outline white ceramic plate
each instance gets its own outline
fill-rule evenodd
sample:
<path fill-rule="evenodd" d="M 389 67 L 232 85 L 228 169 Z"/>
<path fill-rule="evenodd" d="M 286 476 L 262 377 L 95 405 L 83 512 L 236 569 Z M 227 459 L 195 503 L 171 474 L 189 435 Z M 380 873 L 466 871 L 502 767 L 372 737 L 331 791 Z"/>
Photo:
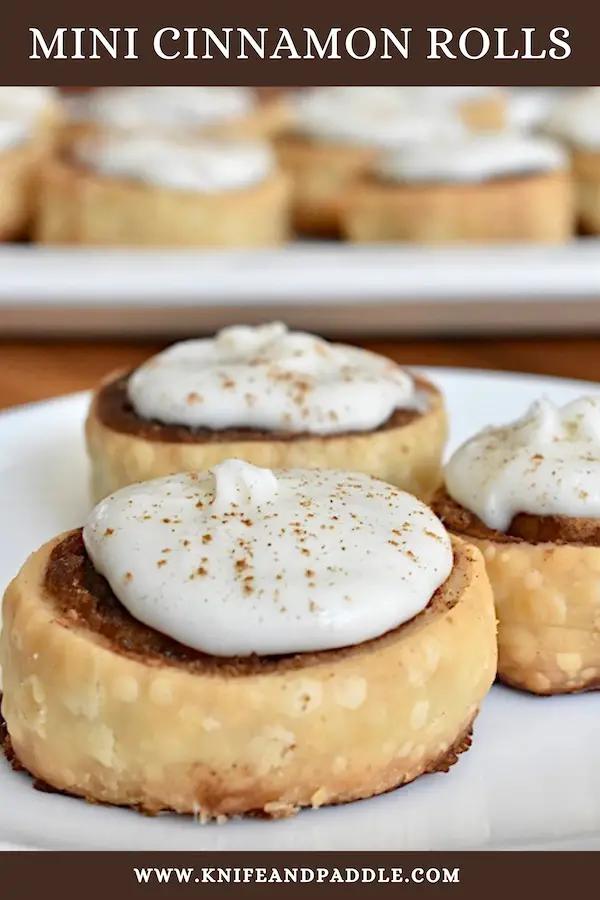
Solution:
<path fill-rule="evenodd" d="M 476 723 L 473 747 L 448 774 L 430 775 L 394 793 L 342 807 L 303 812 L 293 819 L 276 822 L 238 820 L 222 825 L 200 825 L 189 818 L 166 816 L 149 819 L 130 811 L 90 806 L 83 801 L 35 792 L 26 776 L 15 774 L 0 760 L 0 843 L 40 849 L 139 850 L 318 850 L 579 849 L 600 849 L 600 696 L 592 694 L 571 697 L 537 698 L 494 686 Z M 83 394 L 0 414 L 0 587 L 14 575 L 28 553 L 56 533 L 82 523 L 88 507 L 87 472 L 81 428 L 88 398 Z M 526 376 L 434 369 L 430 373 L 447 395 L 452 424 L 451 446 L 491 421 L 503 421 L 519 415 L 528 403 L 544 392 L 561 404 L 587 391 L 600 391 L 600 385 Z"/>
<path fill-rule="evenodd" d="M 282 318 L 293 328 L 343 335 L 385 334 L 548 333 L 600 327 L 600 239 L 580 239 L 560 247 L 535 246 L 423 247 L 411 245 L 359 245 L 301 242 L 276 250 L 206 252 L 39 247 L 30 245 L 0 247 L 0 334 L 116 335 L 183 335 L 209 333 L 242 320 L 249 323 Z"/>

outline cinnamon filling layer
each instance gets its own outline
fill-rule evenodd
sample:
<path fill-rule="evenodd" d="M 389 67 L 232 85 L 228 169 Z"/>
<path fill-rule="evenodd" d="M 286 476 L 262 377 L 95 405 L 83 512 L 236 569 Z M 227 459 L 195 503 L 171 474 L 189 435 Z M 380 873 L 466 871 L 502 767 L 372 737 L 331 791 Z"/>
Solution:
<path fill-rule="evenodd" d="M 138 415 L 129 399 L 127 388 L 129 373 L 101 387 L 96 399 L 96 415 L 102 424 L 120 433 L 135 435 L 150 441 L 159 441 L 169 443 L 224 443 L 240 441 L 288 441 L 314 439 L 327 440 L 334 440 L 349 434 L 361 434 L 365 432 L 350 432 L 325 436 L 317 436 L 308 432 L 272 431 L 262 431 L 245 428 L 235 429 L 214 430 L 167 424 L 157 421 L 143 419 Z M 424 413 L 413 409 L 397 409 L 376 431 L 385 431 L 406 426 L 420 417 Z M 415 378 L 415 387 L 431 396 L 434 390 L 429 384 L 421 379 Z"/>
<path fill-rule="evenodd" d="M 439 490 L 431 504 L 434 511 L 448 529 L 456 534 L 483 540 L 490 540 L 500 543 L 507 543 L 523 541 L 532 544 L 554 543 L 559 545 L 570 544 L 578 544 L 586 546 L 600 547 L 600 520 L 559 516 L 539 516 L 522 513 L 515 516 L 506 532 L 501 532 L 490 529 L 473 513 L 452 499 L 444 488 Z"/>
<path fill-rule="evenodd" d="M 285 656 L 227 658 L 210 656 L 191 649 L 139 622 L 130 615 L 117 598 L 106 580 L 96 572 L 85 550 L 81 529 L 68 534 L 52 551 L 47 567 L 44 586 L 53 604 L 57 623 L 67 628 L 84 629 L 99 636 L 109 649 L 147 664 L 176 666 L 197 673 L 229 676 L 248 675 L 298 669 L 317 664 L 329 664 L 358 651 L 356 646 L 334 650 Z M 443 587 L 436 592 L 425 610 L 409 622 L 382 636 L 360 645 L 361 651 L 379 649 L 415 622 L 455 605 L 457 598 L 452 591 L 444 591 Z"/>

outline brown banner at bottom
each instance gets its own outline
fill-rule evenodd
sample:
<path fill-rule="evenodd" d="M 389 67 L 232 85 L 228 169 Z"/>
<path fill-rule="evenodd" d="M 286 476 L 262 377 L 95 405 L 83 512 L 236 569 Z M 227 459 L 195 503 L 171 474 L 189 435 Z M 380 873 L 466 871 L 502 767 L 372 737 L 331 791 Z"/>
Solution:
<path fill-rule="evenodd" d="M 548 899 L 569 896 L 577 886 L 595 882 L 597 867 L 595 855 L 587 853 L 504 852 L 454 853 L 289 853 L 282 851 L 259 853 L 108 852 L 102 853 L 50 853 L 8 852 L 0 855 L 0 883 L 3 897 L 39 898 L 50 891 L 64 899 L 105 900 L 200 897 L 205 898 L 290 898 L 304 896 L 312 898 L 381 896 L 484 899 L 529 897 L 534 892 Z"/>

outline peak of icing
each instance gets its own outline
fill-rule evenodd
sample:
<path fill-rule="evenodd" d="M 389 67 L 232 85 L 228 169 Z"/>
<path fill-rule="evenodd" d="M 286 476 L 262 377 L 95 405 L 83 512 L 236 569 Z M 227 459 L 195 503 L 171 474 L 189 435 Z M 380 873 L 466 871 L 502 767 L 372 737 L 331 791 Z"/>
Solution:
<path fill-rule="evenodd" d="M 229 510 L 240 507 L 258 506 L 262 503 L 271 502 L 278 494 L 278 479 L 271 470 L 258 467 L 237 459 L 230 459 L 214 466 L 211 471 L 215 482 L 212 505 L 215 512 Z"/>

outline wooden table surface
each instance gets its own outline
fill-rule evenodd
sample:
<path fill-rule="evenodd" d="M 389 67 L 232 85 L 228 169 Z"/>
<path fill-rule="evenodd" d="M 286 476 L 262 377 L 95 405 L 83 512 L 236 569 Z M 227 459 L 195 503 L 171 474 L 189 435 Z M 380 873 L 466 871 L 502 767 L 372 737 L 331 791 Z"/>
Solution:
<path fill-rule="evenodd" d="M 0 341 L 0 409 L 90 388 L 104 375 L 114 369 L 134 366 L 161 348 L 160 343 L 100 342 L 73 341 L 55 342 Z M 587 338 L 491 340 L 389 341 L 369 342 L 366 346 L 408 365 L 451 366 L 529 372 L 600 381 L 600 337 Z"/>

